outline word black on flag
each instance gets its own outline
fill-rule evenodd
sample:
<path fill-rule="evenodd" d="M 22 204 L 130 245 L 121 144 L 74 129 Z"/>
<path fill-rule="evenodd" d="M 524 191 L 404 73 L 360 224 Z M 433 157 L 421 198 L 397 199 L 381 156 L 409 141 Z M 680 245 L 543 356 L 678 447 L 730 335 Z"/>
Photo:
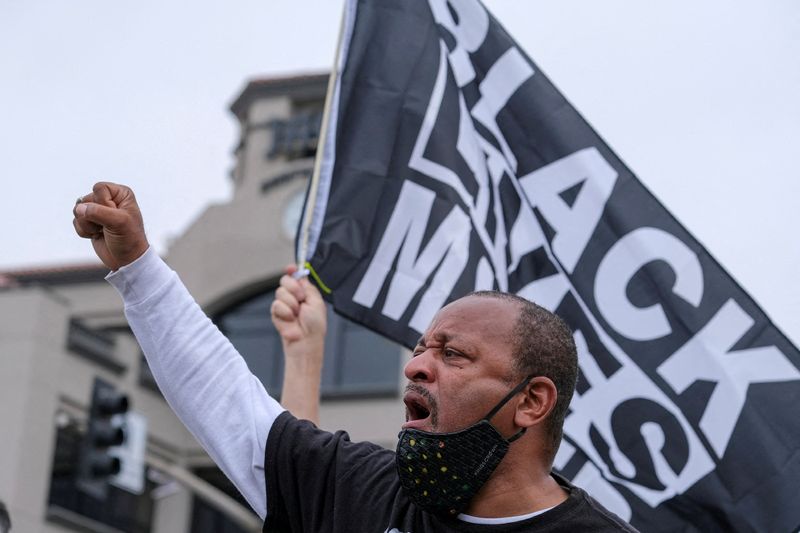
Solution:
<path fill-rule="evenodd" d="M 319 186 L 306 208 L 312 212 L 306 257 L 331 292 L 328 298 L 339 312 L 411 347 L 439 308 L 470 291 L 491 288 L 517 293 L 561 315 L 572 326 L 579 352 L 580 376 L 555 467 L 642 531 L 793 531 L 800 523 L 800 416 L 800 354 L 710 255 L 644 187 L 477 0 L 349 0 L 328 129 L 323 145 Z"/>

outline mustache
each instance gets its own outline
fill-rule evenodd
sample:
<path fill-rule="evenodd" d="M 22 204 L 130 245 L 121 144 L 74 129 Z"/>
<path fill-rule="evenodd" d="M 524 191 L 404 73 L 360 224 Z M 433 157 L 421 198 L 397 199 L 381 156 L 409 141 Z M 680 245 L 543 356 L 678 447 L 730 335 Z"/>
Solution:
<path fill-rule="evenodd" d="M 431 424 L 434 428 L 438 426 L 438 402 L 428 390 L 422 386 L 416 383 L 408 383 L 405 388 L 405 392 L 413 392 L 425 399 L 431 418 Z"/>

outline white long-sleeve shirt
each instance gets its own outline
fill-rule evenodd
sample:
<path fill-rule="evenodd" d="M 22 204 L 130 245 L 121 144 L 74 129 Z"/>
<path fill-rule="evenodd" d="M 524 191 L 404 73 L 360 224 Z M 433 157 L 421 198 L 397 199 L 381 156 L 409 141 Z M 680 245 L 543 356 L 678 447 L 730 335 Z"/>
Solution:
<path fill-rule="evenodd" d="M 203 312 L 177 276 L 151 248 L 137 260 L 108 275 L 107 279 L 123 297 L 126 318 L 144 353 L 154 377 L 169 405 L 262 519 L 266 516 L 266 486 L 264 474 L 265 445 L 271 425 L 284 408 L 268 394 L 259 379 L 252 374 L 240 354 Z"/>

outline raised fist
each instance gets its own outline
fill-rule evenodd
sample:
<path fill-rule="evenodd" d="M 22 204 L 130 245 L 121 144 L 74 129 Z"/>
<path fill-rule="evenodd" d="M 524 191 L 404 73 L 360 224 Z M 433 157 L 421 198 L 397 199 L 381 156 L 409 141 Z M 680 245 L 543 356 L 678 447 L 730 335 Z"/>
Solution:
<path fill-rule="evenodd" d="M 73 210 L 74 217 L 73 224 L 79 236 L 91 239 L 95 252 L 104 264 L 113 271 L 136 260 L 147 250 L 149 245 L 145 234 L 141 213 L 132 190 L 126 186 L 107 182 L 100 182 L 94 185 L 92 193 L 80 197 Z"/>

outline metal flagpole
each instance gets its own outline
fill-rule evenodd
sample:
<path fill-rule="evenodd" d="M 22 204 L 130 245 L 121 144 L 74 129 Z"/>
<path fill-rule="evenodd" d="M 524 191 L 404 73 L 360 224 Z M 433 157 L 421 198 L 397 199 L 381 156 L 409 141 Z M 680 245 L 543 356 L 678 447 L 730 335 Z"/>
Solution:
<path fill-rule="evenodd" d="M 319 142 L 317 148 L 314 165 L 300 232 L 300 246 L 298 250 L 297 264 L 299 271 L 307 275 L 306 268 L 310 228 L 312 221 L 319 184 L 321 168 L 330 121 L 330 110 L 339 73 L 340 56 L 344 31 L 345 19 L 347 11 L 347 1 L 344 1 L 333 67 L 329 77 L 323 112 L 322 122 L 320 127 Z"/>

